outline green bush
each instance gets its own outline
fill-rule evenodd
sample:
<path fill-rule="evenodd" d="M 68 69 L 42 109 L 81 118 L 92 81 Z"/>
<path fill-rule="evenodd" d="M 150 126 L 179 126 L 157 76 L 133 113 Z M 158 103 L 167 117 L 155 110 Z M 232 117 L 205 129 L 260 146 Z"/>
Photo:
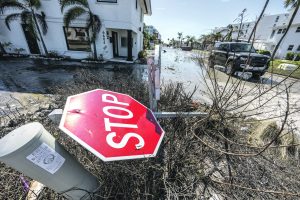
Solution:
<path fill-rule="evenodd" d="M 145 50 L 143 50 L 138 53 L 138 58 L 141 59 L 145 59 L 147 56 L 147 54 Z"/>
<path fill-rule="evenodd" d="M 296 61 L 300 61 L 300 53 L 299 53 L 297 54 L 296 55 L 296 56 L 294 60 Z"/>
<path fill-rule="evenodd" d="M 288 52 L 286 55 L 285 59 L 288 60 L 293 60 L 294 58 L 295 53 L 291 52 Z"/>
<path fill-rule="evenodd" d="M 258 50 L 257 53 L 264 55 L 271 56 L 271 55 L 270 51 L 266 50 Z"/>

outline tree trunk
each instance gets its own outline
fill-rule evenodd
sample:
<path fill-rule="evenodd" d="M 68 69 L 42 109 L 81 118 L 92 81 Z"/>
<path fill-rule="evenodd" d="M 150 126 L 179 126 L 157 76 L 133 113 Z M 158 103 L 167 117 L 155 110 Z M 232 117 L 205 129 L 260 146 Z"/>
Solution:
<path fill-rule="evenodd" d="M 288 25 L 286 30 L 284 34 L 282 36 L 278 43 L 276 45 L 272 53 L 271 60 L 273 60 L 273 57 L 274 59 L 276 53 L 280 46 L 283 40 L 287 34 L 292 24 L 297 13 L 299 9 L 300 2 L 298 1 L 294 11 Z M 272 74 L 273 72 L 273 67 L 272 69 Z"/>
<path fill-rule="evenodd" d="M 93 41 L 93 46 L 94 52 L 93 50 L 94 54 L 94 59 L 97 60 L 97 58 L 98 60 L 97 55 L 96 43 L 97 42 Z"/>
<path fill-rule="evenodd" d="M 249 37 L 248 42 L 249 44 L 250 42 L 250 41 L 253 35 L 254 35 L 254 31 L 255 32 L 260 21 L 263 16 L 264 13 L 269 3 L 269 0 L 266 0 L 266 2 L 260 15 L 257 21 L 256 22 L 254 27 Z"/>
<path fill-rule="evenodd" d="M 98 59 L 97 55 L 96 42 L 96 34 L 94 38 L 90 38 L 92 39 L 93 46 L 93 50 L 94 58 L 96 61 Z M 92 25 L 91 29 L 92 33 L 90 34 L 94 34 L 94 29 Z"/>
<path fill-rule="evenodd" d="M 37 22 L 37 21 L 34 10 L 31 8 L 32 14 L 35 24 L 36 27 L 40 38 L 42 43 L 43 48 L 46 56 L 48 55 L 48 51 L 44 42 L 41 31 Z"/>
<path fill-rule="evenodd" d="M 3 46 L 3 45 L 0 41 L 0 46 L 1 54 L 6 54 L 7 53 Z"/>

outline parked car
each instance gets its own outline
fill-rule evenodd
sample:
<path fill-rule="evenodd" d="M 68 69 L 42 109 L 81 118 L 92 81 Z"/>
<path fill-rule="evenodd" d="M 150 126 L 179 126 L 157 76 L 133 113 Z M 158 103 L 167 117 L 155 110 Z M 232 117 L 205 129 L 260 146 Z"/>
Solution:
<path fill-rule="evenodd" d="M 219 42 L 215 44 L 215 45 L 209 57 L 209 67 L 213 67 L 216 65 L 220 65 L 225 67 L 225 72 L 229 75 L 234 75 L 236 71 L 248 72 L 252 72 L 254 76 L 260 76 L 264 75 L 267 70 L 268 70 L 270 61 L 270 57 L 262 54 L 258 54 L 252 45 L 253 44 L 242 42 Z"/>

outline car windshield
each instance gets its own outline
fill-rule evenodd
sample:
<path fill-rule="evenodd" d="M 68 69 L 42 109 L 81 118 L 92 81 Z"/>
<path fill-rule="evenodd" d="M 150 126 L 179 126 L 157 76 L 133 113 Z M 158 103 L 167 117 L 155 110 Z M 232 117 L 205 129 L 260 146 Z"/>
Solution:
<path fill-rule="evenodd" d="M 255 53 L 256 52 L 254 48 L 251 44 L 246 44 L 241 43 L 237 44 L 231 44 L 231 51 L 236 52 L 251 52 Z"/>

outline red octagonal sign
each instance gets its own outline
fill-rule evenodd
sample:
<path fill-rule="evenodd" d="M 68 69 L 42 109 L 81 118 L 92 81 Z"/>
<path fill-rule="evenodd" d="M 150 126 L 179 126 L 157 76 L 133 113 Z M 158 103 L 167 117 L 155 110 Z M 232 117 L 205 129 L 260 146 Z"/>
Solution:
<path fill-rule="evenodd" d="M 151 157 L 155 156 L 158 150 L 164 135 L 164 132 L 155 118 L 152 112 L 146 107 L 131 97 L 127 95 L 99 89 L 68 97 L 59 128 L 87 149 L 104 161 L 109 161 L 131 159 Z"/>

